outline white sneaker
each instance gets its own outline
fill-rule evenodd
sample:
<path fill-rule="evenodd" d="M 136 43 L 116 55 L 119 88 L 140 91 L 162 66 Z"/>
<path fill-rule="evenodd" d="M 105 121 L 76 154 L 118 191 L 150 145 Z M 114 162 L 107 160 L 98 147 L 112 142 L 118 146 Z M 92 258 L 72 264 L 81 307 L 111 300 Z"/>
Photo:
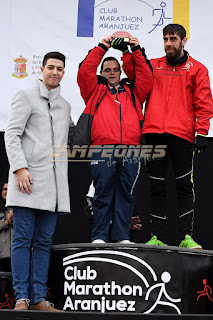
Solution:
<path fill-rule="evenodd" d="M 95 239 L 97 240 L 93 240 L 92 243 L 101 244 L 102 243 L 106 243 L 104 240 L 100 239 Z"/>
<path fill-rule="evenodd" d="M 134 242 L 132 242 L 129 240 L 122 240 L 118 241 L 118 243 L 123 244 L 134 244 Z"/>

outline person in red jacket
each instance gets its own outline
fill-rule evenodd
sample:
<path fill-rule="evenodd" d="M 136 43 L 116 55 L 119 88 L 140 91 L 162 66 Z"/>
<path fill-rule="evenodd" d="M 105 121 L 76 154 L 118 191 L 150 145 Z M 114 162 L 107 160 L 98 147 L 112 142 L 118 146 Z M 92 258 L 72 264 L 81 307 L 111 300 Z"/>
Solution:
<path fill-rule="evenodd" d="M 157 159 L 147 162 L 148 172 L 150 180 L 151 202 L 151 214 L 152 230 L 153 236 L 146 244 L 155 245 L 163 245 L 166 240 L 165 220 L 167 216 L 166 207 L 166 173 L 168 162 L 168 158 L 171 157 L 174 170 L 178 200 L 178 209 L 179 247 L 196 248 L 201 249 L 201 246 L 194 241 L 192 237 L 194 216 L 194 195 L 192 178 L 193 168 L 193 156 L 194 152 L 202 152 L 207 146 L 206 136 L 208 132 L 210 124 L 209 119 L 213 116 L 212 101 L 208 71 L 204 65 L 192 58 L 184 48 L 187 41 L 185 28 L 178 24 L 169 24 L 163 30 L 164 48 L 167 56 L 150 61 L 153 68 L 154 80 L 154 85 L 146 104 L 145 115 L 145 119 L 143 129 L 143 141 L 152 145 L 167 145 L 166 156 L 162 159 Z M 134 61 L 129 53 L 125 53 L 123 57 L 124 62 L 123 67 L 126 74 L 133 80 L 135 75 L 134 72 Z"/>
<path fill-rule="evenodd" d="M 135 37 L 131 37 L 130 42 L 135 68 L 136 79 L 131 83 L 128 78 L 120 80 L 121 74 L 121 68 L 118 60 L 113 57 L 107 57 L 102 61 L 105 54 L 111 46 L 112 36 L 108 36 L 96 47 L 90 51 L 79 67 L 78 78 L 78 82 L 81 94 L 85 102 L 86 107 L 78 122 L 75 131 L 75 136 L 74 141 L 79 145 L 89 143 L 95 146 L 102 146 L 99 153 L 95 151 L 91 159 L 91 171 L 94 182 L 95 192 L 93 203 L 94 222 L 95 226 L 92 232 L 92 243 L 104 243 L 110 241 L 119 241 L 122 243 L 130 243 L 129 236 L 131 220 L 134 207 L 134 199 L 133 192 L 140 169 L 141 163 L 140 159 L 136 158 L 133 153 L 129 156 L 120 156 L 119 153 L 128 146 L 140 146 L 141 141 L 143 118 L 142 109 L 142 105 L 151 89 L 153 84 L 153 75 L 144 55 L 140 49 L 139 40 Z M 122 51 L 128 49 L 120 38 L 116 46 L 114 42 L 114 48 Z M 97 76 L 96 72 L 102 60 L 100 75 L 101 76 Z"/>

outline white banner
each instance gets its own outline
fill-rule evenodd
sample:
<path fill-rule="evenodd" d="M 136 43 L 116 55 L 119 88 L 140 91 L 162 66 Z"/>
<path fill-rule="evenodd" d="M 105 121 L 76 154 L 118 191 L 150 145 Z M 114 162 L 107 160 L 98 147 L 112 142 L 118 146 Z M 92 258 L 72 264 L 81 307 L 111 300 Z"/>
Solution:
<path fill-rule="evenodd" d="M 173 22 L 183 24 L 187 31 L 188 41 L 185 49 L 196 59 L 204 64 L 209 70 L 211 82 L 213 82 L 213 71 L 211 54 L 213 46 L 211 39 L 211 31 L 213 27 L 212 13 L 213 9 L 213 0 L 201 0 L 166 0 L 162 1 L 156 0 L 71 0 L 21 0 L 0 1 L 0 7 L 2 14 L 0 22 L 1 31 L 1 71 L 0 75 L 1 85 L 0 126 L 0 130 L 4 130 L 12 98 L 16 91 L 33 86 L 37 77 L 42 78 L 40 68 L 43 57 L 48 51 L 61 51 L 67 58 L 64 78 L 62 82 L 62 94 L 71 104 L 71 112 L 75 125 L 85 106 L 77 84 L 77 77 L 78 65 L 85 57 L 88 51 L 99 43 L 103 37 L 120 30 L 125 30 L 138 37 L 141 45 L 145 47 L 148 59 L 164 56 L 162 33 L 163 26 Z M 120 53 L 116 50 L 111 49 L 107 54 L 120 58 Z M 213 121 L 209 135 L 213 137 Z"/>

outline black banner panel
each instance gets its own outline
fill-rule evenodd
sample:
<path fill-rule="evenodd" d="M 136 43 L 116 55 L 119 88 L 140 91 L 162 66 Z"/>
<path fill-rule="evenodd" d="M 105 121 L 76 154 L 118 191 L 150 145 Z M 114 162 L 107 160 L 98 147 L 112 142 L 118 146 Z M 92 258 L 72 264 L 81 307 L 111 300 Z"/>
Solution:
<path fill-rule="evenodd" d="M 57 308 L 67 311 L 77 312 L 118 313 L 165 314 L 181 315 L 186 314 L 213 314 L 213 251 L 183 249 L 172 247 L 161 247 L 141 245 L 135 245 L 103 244 L 99 245 L 85 244 L 80 245 L 72 244 L 53 246 L 51 258 L 49 282 L 51 298 Z"/>
<path fill-rule="evenodd" d="M 13 309 L 15 306 L 15 300 L 14 291 L 12 285 L 12 276 L 11 272 L 0 272 L 0 311 L 4 309 Z M 1 320 L 1 316 L 0 314 L 0 318 Z"/>

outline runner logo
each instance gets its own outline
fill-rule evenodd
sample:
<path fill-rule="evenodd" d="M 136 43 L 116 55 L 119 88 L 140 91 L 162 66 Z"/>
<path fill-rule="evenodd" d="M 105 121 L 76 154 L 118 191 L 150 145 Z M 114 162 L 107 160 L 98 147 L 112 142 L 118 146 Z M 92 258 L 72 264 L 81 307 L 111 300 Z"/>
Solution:
<path fill-rule="evenodd" d="M 113 250 L 92 250 L 73 254 L 68 256 L 63 259 L 64 273 L 64 294 L 65 300 L 63 309 L 74 311 L 94 311 L 103 313 L 108 312 L 117 312 L 121 311 L 130 312 L 136 312 L 148 314 L 155 310 L 159 305 L 171 309 L 176 313 L 181 314 L 180 308 L 176 304 L 181 302 L 181 298 L 174 298 L 169 295 L 166 286 L 171 280 L 171 274 L 167 271 L 161 272 L 161 279 L 158 279 L 156 273 L 150 265 L 142 259 L 130 253 Z"/>

